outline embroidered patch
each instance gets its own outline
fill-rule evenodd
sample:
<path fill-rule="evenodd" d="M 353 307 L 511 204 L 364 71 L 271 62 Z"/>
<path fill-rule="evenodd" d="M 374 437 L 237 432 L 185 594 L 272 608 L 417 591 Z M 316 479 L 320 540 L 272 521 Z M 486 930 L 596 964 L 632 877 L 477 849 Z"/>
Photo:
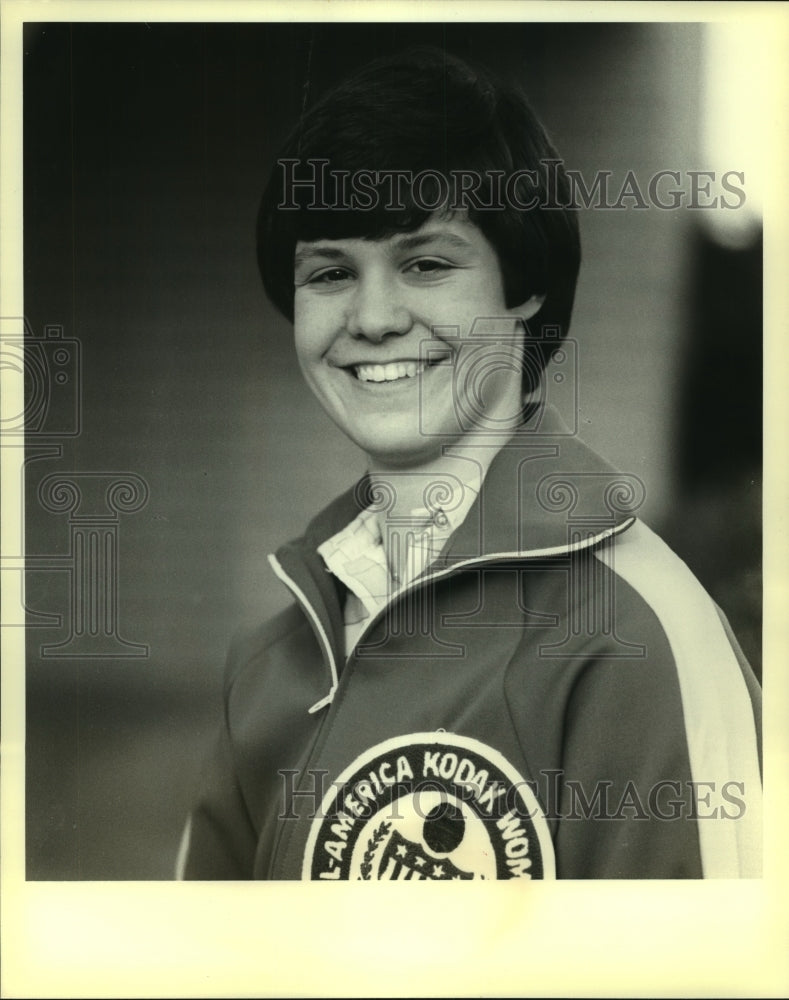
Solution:
<path fill-rule="evenodd" d="M 441 731 L 403 735 L 380 743 L 356 758 L 334 781 L 311 828 L 305 852 L 302 878 L 318 880 L 356 880 L 542 879 L 555 877 L 553 848 L 547 823 L 531 787 L 499 752 L 477 740 Z"/>

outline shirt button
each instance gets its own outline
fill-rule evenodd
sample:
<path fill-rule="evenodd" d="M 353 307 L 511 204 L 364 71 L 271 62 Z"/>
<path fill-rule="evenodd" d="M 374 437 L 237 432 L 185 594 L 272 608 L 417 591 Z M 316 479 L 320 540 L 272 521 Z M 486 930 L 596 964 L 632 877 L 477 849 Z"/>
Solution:
<path fill-rule="evenodd" d="M 432 519 L 434 524 L 438 527 L 443 528 L 447 526 L 449 522 L 446 514 L 441 510 L 437 510 Z"/>

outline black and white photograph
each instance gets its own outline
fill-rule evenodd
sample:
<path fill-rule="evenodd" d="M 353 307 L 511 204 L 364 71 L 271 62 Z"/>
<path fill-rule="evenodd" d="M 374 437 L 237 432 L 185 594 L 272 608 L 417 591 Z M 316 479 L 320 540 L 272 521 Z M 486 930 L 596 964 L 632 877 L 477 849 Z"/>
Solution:
<path fill-rule="evenodd" d="M 4 134 L 2 358 L 4 761 L 19 776 L 19 810 L 3 804 L 5 854 L 16 855 L 15 894 L 54 893 L 53 927 L 69 893 L 104 892 L 122 918 L 128 889 L 191 909 L 202 903 L 223 934 L 258 911 L 276 926 L 261 954 L 281 974 L 306 928 L 336 905 L 347 949 L 368 941 L 380 963 L 388 953 L 365 914 L 371 898 L 403 932 L 388 949 L 412 948 L 423 898 L 458 922 L 505 892 L 512 920 L 556 920 L 570 891 L 587 926 L 599 892 L 613 925 L 659 925 L 682 948 L 695 908 L 710 907 L 708 932 L 720 947 L 728 900 L 742 900 L 743 949 L 773 956 L 765 907 L 774 894 L 769 809 L 769 721 L 783 718 L 782 648 L 771 631 L 785 538 L 768 518 L 783 417 L 765 407 L 783 363 L 769 337 L 772 168 L 786 159 L 778 65 L 786 56 L 786 11 L 748 15 L 745 5 L 689 5 L 695 16 L 604 5 L 590 18 L 578 4 L 445 5 L 307 4 L 149 6 L 28 4 L 4 36 L 6 75 Z M 452 961 L 443 985 L 425 984 L 420 937 L 410 986 L 402 969 L 367 995 L 456 995 L 534 994 L 528 975 L 465 979 Z M 183 929 L 150 988 L 158 995 L 230 996 L 241 981 L 178 971 L 188 936 Z M 254 962 L 246 995 L 358 995 L 354 972 L 312 988 L 299 967 L 289 989 Z M 84 995 L 150 995 L 110 956 L 83 981 Z M 787 971 L 767 966 L 751 994 L 747 967 L 727 972 L 731 995 L 780 995 Z M 319 882 L 497 882 L 465 887 L 320 887 Z M 669 970 L 624 989 L 667 990 Z M 603 963 L 596 991 L 624 988 Z M 724 980 L 700 973 L 698 995 L 712 995 Z M 626 962 L 644 968 L 640 943 Z"/>

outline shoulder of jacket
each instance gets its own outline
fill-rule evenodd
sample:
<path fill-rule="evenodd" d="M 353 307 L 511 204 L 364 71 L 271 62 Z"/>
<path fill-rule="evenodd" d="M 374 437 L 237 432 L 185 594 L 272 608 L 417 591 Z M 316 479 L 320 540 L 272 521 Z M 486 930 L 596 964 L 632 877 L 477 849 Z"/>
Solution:
<path fill-rule="evenodd" d="M 296 604 L 292 604 L 259 625 L 245 625 L 238 628 L 231 640 L 226 660 L 224 676 L 224 685 L 226 692 L 237 676 L 251 661 L 256 660 L 262 655 L 275 643 L 286 637 L 305 625 L 305 617 Z"/>

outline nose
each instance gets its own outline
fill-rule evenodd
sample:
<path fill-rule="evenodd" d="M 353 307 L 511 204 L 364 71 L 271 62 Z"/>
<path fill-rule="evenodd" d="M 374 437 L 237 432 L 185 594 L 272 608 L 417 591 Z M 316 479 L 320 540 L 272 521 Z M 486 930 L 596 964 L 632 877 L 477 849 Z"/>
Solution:
<path fill-rule="evenodd" d="M 401 299 L 394 283 L 391 279 L 385 279 L 383 275 L 367 275 L 357 280 L 346 318 L 347 331 L 353 337 L 359 339 L 363 338 L 375 342 L 379 342 L 389 335 L 401 336 L 411 329 L 413 321 L 409 309 Z"/>

